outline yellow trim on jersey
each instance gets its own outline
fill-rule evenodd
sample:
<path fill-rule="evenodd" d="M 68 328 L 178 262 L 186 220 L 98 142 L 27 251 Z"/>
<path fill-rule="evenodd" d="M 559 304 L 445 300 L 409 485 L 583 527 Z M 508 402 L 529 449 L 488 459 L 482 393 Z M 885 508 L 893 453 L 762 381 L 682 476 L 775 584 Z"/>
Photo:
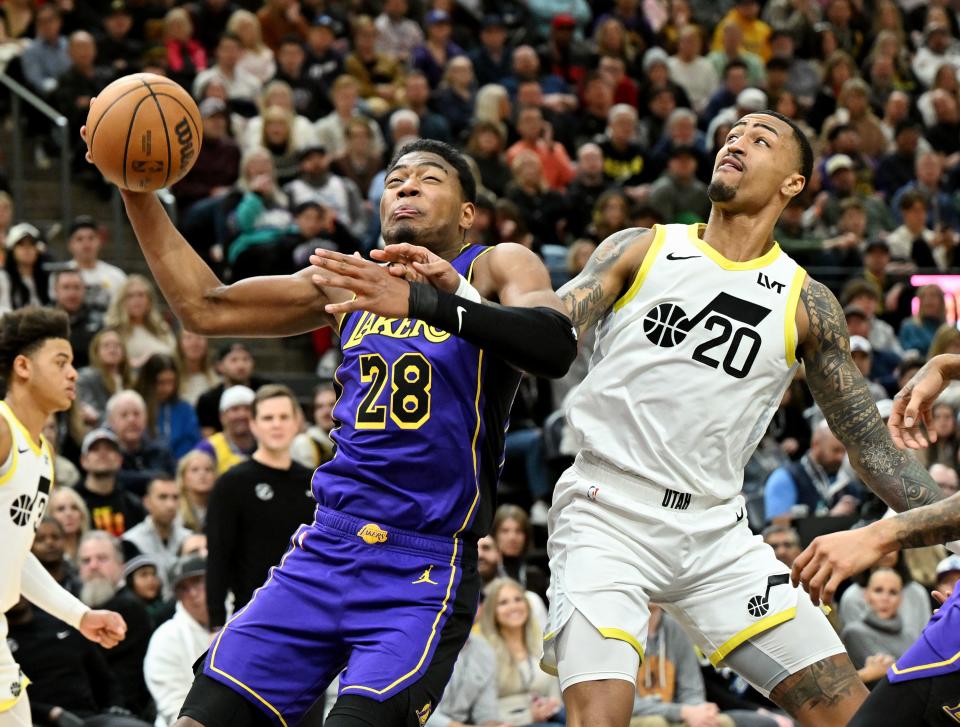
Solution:
<path fill-rule="evenodd" d="M 0 703 L 0 714 L 10 710 L 22 699 L 26 696 L 26 689 L 31 683 L 30 679 L 25 675 L 22 675 L 22 679 L 20 683 L 20 692 L 18 696 Z"/>
<path fill-rule="evenodd" d="M 784 323 L 785 333 L 785 351 L 788 367 L 792 367 L 796 362 L 797 337 L 796 314 L 799 299 L 806 273 L 803 268 L 798 267 L 794 274 L 788 293 Z"/>
<path fill-rule="evenodd" d="M 480 252 L 471 262 L 468 268 L 467 273 L 465 277 L 468 283 L 472 283 L 472 279 L 473 269 L 475 264 L 478 259 L 489 252 L 495 248 L 491 246 Z M 467 245 L 461 249 L 461 253 L 467 248 L 472 245 Z"/>
<path fill-rule="evenodd" d="M 655 225 L 655 237 L 644 257 L 644 259 L 631 285 L 625 294 L 618 300 L 614 303 L 613 308 L 615 312 L 619 310 L 632 300 L 640 289 L 648 273 L 660 251 L 665 241 L 666 235 L 666 228 L 662 225 Z"/>
<path fill-rule="evenodd" d="M 779 258 L 781 251 L 779 245 L 775 241 L 772 248 L 761 257 L 745 261 L 732 261 L 728 259 L 699 237 L 699 224 L 688 225 L 688 234 L 690 242 L 700 249 L 704 254 L 725 270 L 738 271 L 759 269 L 769 265 Z"/>
<path fill-rule="evenodd" d="M 248 603 L 230 618 L 216 636 L 210 656 L 210 669 L 234 683 L 253 696 L 270 710 L 278 719 L 283 727 L 289 727 L 280 712 L 271 704 L 254 690 L 230 674 L 215 666 L 215 658 L 222 638 L 233 621 L 237 619 L 253 602 L 257 596 L 271 581 L 275 571 L 282 568 L 287 557 L 296 550 L 298 545 L 302 548 L 302 532 L 306 526 L 300 526 L 291 538 L 291 544 L 281 559 L 280 563 L 270 569 L 268 577 L 264 584 L 255 590 Z"/>
<path fill-rule="evenodd" d="M 437 632 L 437 627 L 441 618 L 446 611 L 457 571 L 455 564 L 460 545 L 458 537 L 468 524 L 480 497 L 477 457 L 477 443 L 481 426 L 481 418 L 479 406 L 481 391 L 483 368 L 483 349 L 478 353 L 478 373 L 475 400 L 475 412 L 477 419 L 471 446 L 476 490 L 474 499 L 460 527 L 453 535 L 453 549 L 449 565 L 451 570 L 444 599 L 432 625 L 431 631 L 420 658 L 416 665 L 407 673 L 398 678 L 382 689 L 377 689 L 363 685 L 353 685 L 341 686 L 341 692 L 350 691 L 362 691 L 380 695 L 385 693 L 417 674 L 425 661 Z"/>
<path fill-rule="evenodd" d="M 742 630 L 729 639 L 710 655 L 709 660 L 714 667 L 718 666 L 732 651 L 749 639 L 774 627 L 795 618 L 797 611 L 796 606 L 774 614 L 761 619 L 747 628 Z"/>
<path fill-rule="evenodd" d="M 644 657 L 644 651 L 639 641 L 631 634 L 624 630 L 616 628 L 598 628 L 598 630 L 605 639 L 616 639 L 627 643 L 636 650 L 642 663 Z"/>
<path fill-rule="evenodd" d="M 11 438 L 10 468 L 0 477 L 0 486 L 7 484 L 11 479 L 16 471 L 19 455 L 19 450 L 14 439 Z"/>
<path fill-rule="evenodd" d="M 930 669 L 937 668 L 950 665 L 959 660 L 960 660 L 960 651 L 959 651 L 948 659 L 938 662 L 925 664 L 902 669 L 898 669 L 895 663 L 891 668 L 895 674 L 903 674 Z"/>
<path fill-rule="evenodd" d="M 9 413 L 8 421 L 11 419 L 25 439 L 28 445 L 34 453 L 38 455 L 42 454 L 42 434 L 40 444 L 35 443 L 31 435 L 16 415 L 5 401 L 0 403 L 7 413 Z"/>

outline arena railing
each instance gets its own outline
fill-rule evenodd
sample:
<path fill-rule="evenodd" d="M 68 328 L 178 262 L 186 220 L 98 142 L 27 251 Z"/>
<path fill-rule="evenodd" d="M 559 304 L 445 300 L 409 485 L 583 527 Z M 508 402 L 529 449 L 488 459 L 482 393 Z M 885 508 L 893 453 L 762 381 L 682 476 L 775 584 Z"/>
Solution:
<path fill-rule="evenodd" d="M 27 104 L 44 116 L 54 125 L 59 139 L 60 165 L 60 207 L 63 230 L 68 229 L 72 219 L 70 135 L 68 120 L 46 102 L 5 72 L 0 72 L 0 82 L 11 91 L 12 138 L 12 182 L 15 210 L 22 215 L 24 191 L 23 130 L 21 120 L 23 103 Z"/>

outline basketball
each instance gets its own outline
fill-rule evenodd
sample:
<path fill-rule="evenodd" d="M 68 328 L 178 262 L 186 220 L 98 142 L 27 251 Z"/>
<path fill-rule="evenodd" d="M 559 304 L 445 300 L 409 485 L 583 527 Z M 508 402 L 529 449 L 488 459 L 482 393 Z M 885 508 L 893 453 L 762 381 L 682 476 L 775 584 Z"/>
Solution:
<path fill-rule="evenodd" d="M 94 163 L 107 180 L 124 189 L 143 192 L 157 190 L 174 184 L 188 172 L 197 158 L 202 140 L 202 124 L 198 107 L 188 92 L 175 82 L 160 75 L 142 73 L 125 76 L 108 85 L 91 104 L 86 121 L 87 144 Z"/>

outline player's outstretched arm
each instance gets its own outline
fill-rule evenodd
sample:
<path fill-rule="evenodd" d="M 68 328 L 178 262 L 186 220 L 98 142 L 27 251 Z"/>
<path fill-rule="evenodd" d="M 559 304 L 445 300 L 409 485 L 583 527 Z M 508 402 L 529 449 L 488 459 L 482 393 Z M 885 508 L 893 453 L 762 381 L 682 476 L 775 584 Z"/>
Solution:
<path fill-rule="evenodd" d="M 844 313 L 834 295 L 822 284 L 808 279 L 801 292 L 798 310 L 798 330 L 808 386 L 833 432 L 846 446 L 851 463 L 867 485 L 891 507 L 899 512 L 931 503 L 943 498 L 940 489 L 919 462 L 895 446 L 881 418 L 864 379 L 852 359 Z"/>
<path fill-rule="evenodd" d="M 938 396 L 946 387 L 950 380 L 960 378 L 960 354 L 941 354 L 928 361 L 895 397 L 891 415 L 888 422 L 888 428 L 897 446 L 919 449 L 927 446 L 929 442 L 936 442 L 936 433 L 932 425 L 932 407 Z M 926 435 L 921 428 L 921 423 L 926 427 Z"/>
<path fill-rule="evenodd" d="M 314 286 L 310 268 L 291 276 L 269 276 L 249 278 L 230 285 L 224 285 L 177 230 L 155 195 L 120 190 L 128 216 L 150 269 L 166 300 L 186 328 L 196 333 L 212 336 L 245 336 L 272 337 L 299 334 L 333 323 L 334 319 L 323 308 L 332 300 L 330 292 Z"/>
<path fill-rule="evenodd" d="M 359 257 L 318 249 L 309 260 L 322 272 L 314 276 L 316 283 L 350 290 L 356 295 L 352 300 L 326 306 L 329 313 L 342 314 L 361 309 L 389 317 L 415 318 L 452 333 L 497 356 L 516 368 L 535 375 L 556 378 L 564 375 L 577 354 L 576 335 L 558 297 L 552 290 L 547 269 L 535 254 L 519 245 L 504 244 L 476 259 L 473 278 L 481 290 L 470 287 L 471 299 L 455 293 L 461 278 L 449 262 L 418 246 L 398 245 L 384 255 L 376 256 L 378 260 L 398 262 L 418 273 L 413 276 Z M 481 292 L 500 300 L 501 304 L 482 300 Z"/>
<path fill-rule="evenodd" d="M 611 235 L 602 242 L 591 256 L 582 272 L 576 277 L 561 287 L 558 293 L 579 334 L 594 325 L 603 317 L 621 295 L 639 268 L 648 249 L 654 238 L 654 231 L 644 228 L 630 228 Z"/>

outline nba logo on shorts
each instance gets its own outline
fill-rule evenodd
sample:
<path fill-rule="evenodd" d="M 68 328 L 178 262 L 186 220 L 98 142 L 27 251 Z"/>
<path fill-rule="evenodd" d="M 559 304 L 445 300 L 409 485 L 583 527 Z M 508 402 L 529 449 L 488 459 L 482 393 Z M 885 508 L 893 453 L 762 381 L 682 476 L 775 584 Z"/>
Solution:
<path fill-rule="evenodd" d="M 588 499 L 595 501 L 598 499 L 599 490 L 598 486 L 593 485 L 588 488 L 587 495 Z"/>

